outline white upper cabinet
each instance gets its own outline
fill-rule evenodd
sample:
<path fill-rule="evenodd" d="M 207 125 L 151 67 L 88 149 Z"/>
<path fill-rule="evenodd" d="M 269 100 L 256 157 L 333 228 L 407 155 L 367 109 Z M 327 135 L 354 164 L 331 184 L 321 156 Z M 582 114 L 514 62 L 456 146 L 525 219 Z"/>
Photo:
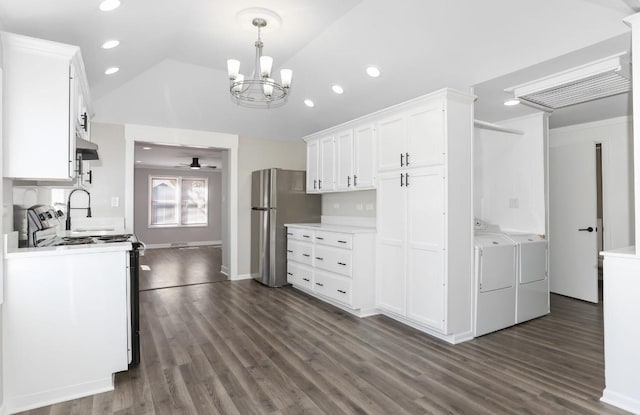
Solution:
<path fill-rule="evenodd" d="M 444 161 L 444 143 L 445 139 L 444 122 L 444 103 L 437 101 L 429 105 L 422 106 L 407 112 L 407 138 L 404 165 L 411 168 L 442 164 Z"/>
<path fill-rule="evenodd" d="M 317 193 L 319 190 L 318 186 L 319 174 L 319 140 L 314 140 L 307 143 L 307 193 Z"/>
<path fill-rule="evenodd" d="M 350 129 L 339 133 L 335 135 L 336 143 L 336 152 L 337 156 L 336 171 L 336 190 L 349 190 L 353 185 L 354 177 L 354 139 L 353 130 Z"/>
<path fill-rule="evenodd" d="M 374 127 L 371 123 L 354 129 L 353 138 L 353 164 L 354 168 L 353 181 L 354 188 L 357 190 L 370 189 L 375 188 L 376 184 L 376 140 Z"/>
<path fill-rule="evenodd" d="M 4 73 L 3 111 L 4 133 L 4 177 L 68 181 L 75 176 L 75 142 L 79 91 L 88 91 L 84 67 L 78 47 L 2 32 L 0 36 L 2 42 Z M 89 100 L 85 97 L 83 106 L 87 106 Z"/>
<path fill-rule="evenodd" d="M 406 114 L 401 113 L 380 120 L 377 125 L 378 139 L 378 171 L 385 171 L 398 169 L 404 167 L 404 161 L 406 145 Z"/>
<path fill-rule="evenodd" d="M 319 140 L 320 150 L 320 155 L 319 159 L 320 171 L 318 183 L 318 187 L 321 192 L 331 191 L 335 190 L 335 142 L 333 136 L 329 136 Z"/>

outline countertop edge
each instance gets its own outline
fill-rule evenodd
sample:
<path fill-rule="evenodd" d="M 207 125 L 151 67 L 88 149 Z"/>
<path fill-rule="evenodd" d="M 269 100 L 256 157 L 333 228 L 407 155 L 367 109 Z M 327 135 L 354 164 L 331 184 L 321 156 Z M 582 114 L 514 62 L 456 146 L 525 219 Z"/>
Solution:
<path fill-rule="evenodd" d="M 18 248 L 10 249 L 5 252 L 5 259 L 18 258 L 56 256 L 99 253 L 110 252 L 127 251 L 132 250 L 132 244 L 129 242 L 117 242 L 119 243 L 97 244 L 89 244 L 70 246 L 40 247 L 42 248 Z"/>
<path fill-rule="evenodd" d="M 284 224 L 285 227 L 297 228 L 315 230 L 334 232 L 338 232 L 355 234 L 362 233 L 376 233 L 376 228 L 372 227 L 363 227 L 343 225 L 339 225 L 319 223 L 294 223 L 290 224 Z"/>

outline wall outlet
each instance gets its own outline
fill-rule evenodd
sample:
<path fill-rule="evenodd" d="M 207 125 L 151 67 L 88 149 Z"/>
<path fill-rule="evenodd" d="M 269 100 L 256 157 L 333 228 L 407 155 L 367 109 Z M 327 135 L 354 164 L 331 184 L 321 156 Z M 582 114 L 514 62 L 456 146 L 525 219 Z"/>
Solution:
<path fill-rule="evenodd" d="M 374 209 L 374 205 L 372 203 L 368 203 L 365 205 L 365 209 L 368 211 L 372 211 Z"/>
<path fill-rule="evenodd" d="M 509 208 L 519 208 L 519 199 L 517 198 L 510 198 L 509 201 Z"/>
<path fill-rule="evenodd" d="M 118 207 L 119 205 L 119 197 L 112 197 L 111 200 L 111 207 Z"/>
<path fill-rule="evenodd" d="M 356 204 L 356 210 L 361 211 L 363 210 L 363 204 L 359 203 L 360 204 Z"/>

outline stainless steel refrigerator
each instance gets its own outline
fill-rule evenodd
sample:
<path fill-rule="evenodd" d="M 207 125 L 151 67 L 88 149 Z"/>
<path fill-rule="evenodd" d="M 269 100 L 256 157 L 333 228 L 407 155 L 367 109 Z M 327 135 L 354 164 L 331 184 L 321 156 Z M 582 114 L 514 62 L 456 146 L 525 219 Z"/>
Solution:
<path fill-rule="evenodd" d="M 252 172 L 251 249 L 251 274 L 254 279 L 268 286 L 277 287 L 287 284 L 286 271 L 286 234 L 285 223 L 315 223 L 320 222 L 321 210 L 321 195 L 306 194 L 306 172 L 272 168 Z"/>

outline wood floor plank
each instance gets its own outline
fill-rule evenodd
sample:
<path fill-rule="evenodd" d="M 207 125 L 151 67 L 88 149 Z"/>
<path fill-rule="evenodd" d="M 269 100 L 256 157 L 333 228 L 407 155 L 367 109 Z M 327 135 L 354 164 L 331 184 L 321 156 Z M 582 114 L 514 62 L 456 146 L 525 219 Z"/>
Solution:
<path fill-rule="evenodd" d="M 599 401 L 604 385 L 602 306 L 553 295 L 550 315 L 455 346 L 448 344 L 383 316 L 360 319 L 291 288 L 271 289 L 251 281 L 206 283 L 141 292 L 142 361 L 140 367 L 116 375 L 116 391 L 33 410 L 28 413 L 41 415 L 81 413 L 106 414 L 257 414 L 537 414 L 621 414 L 625 412 Z"/>

